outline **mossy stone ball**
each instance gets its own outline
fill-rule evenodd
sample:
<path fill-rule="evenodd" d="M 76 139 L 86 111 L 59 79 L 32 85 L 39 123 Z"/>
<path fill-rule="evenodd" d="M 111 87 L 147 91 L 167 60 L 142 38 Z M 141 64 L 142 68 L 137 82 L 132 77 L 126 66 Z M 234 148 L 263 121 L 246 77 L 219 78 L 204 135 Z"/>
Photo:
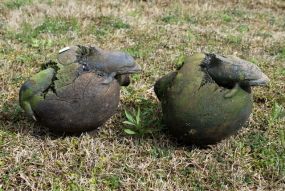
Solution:
<path fill-rule="evenodd" d="M 155 85 L 155 91 L 161 103 L 163 115 L 163 120 L 170 133 L 185 144 L 196 145 L 207 145 L 214 144 L 229 136 L 238 132 L 248 119 L 252 110 L 252 98 L 251 91 L 249 86 L 245 87 L 236 86 L 231 89 L 220 86 L 212 81 L 205 82 L 205 73 L 201 69 L 200 64 L 206 56 L 203 54 L 197 54 L 186 58 L 184 64 L 178 71 L 168 74 L 157 81 Z M 233 92 L 231 96 L 229 92 Z"/>

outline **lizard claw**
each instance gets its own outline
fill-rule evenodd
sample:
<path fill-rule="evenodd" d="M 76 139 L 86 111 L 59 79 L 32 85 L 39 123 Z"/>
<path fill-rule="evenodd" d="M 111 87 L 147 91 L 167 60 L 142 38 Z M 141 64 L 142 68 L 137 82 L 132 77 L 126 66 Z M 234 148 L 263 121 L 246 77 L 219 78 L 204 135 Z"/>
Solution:
<path fill-rule="evenodd" d="M 37 121 L 36 117 L 33 115 L 32 118 L 35 120 L 33 121 Z"/>
<path fill-rule="evenodd" d="M 235 84 L 235 86 L 231 89 L 226 91 L 225 95 L 224 93 L 224 98 L 230 98 L 234 96 L 238 91 L 239 84 Z"/>
<path fill-rule="evenodd" d="M 111 81 L 112 83 L 112 81 L 114 78 L 116 74 L 117 73 L 113 72 L 112 73 L 108 75 L 106 79 L 101 83 L 104 84 L 109 84 Z"/>

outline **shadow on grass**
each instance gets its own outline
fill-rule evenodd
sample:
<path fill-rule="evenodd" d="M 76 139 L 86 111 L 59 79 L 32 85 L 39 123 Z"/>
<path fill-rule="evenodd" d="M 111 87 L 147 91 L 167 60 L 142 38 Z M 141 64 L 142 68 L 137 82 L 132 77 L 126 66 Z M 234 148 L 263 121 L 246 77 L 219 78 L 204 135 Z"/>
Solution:
<path fill-rule="evenodd" d="M 30 135 L 35 137 L 39 139 L 44 139 L 48 137 L 54 140 L 55 139 L 61 138 L 67 136 L 66 134 L 61 133 L 61 134 L 53 132 L 46 127 L 26 116 L 24 112 L 21 108 L 16 100 L 11 101 L 3 103 L 2 109 L 1 107 L 0 110 L 0 130 L 8 133 L 25 135 Z"/>
<path fill-rule="evenodd" d="M 210 146 L 192 145 L 187 145 L 178 140 L 171 135 L 163 121 L 162 109 L 159 102 L 155 100 L 151 99 L 147 99 L 141 98 L 139 102 L 135 104 L 131 103 L 124 106 L 125 110 L 121 112 L 121 118 L 119 123 L 121 124 L 120 131 L 117 136 L 122 137 L 120 138 L 131 137 L 136 141 L 143 143 L 147 142 L 151 143 L 156 142 L 156 145 L 169 145 L 169 147 L 186 147 L 190 150 L 197 148 L 202 149 L 206 149 Z M 128 129 L 132 130 L 130 135 L 130 133 L 123 130 Z M 158 143 L 160 142 L 165 142 L 168 144 Z M 138 122 L 135 120 L 139 119 Z"/>
<path fill-rule="evenodd" d="M 124 129 L 131 127 L 123 123 L 124 121 L 128 120 L 125 115 L 125 111 L 118 111 L 113 118 L 111 122 L 119 128 L 112 129 L 113 133 L 109 136 L 112 136 L 116 139 L 131 139 L 138 144 L 143 144 L 145 143 L 154 144 L 154 147 L 158 149 L 166 149 L 172 147 L 186 147 L 190 150 L 195 148 L 206 149 L 210 147 L 206 146 L 186 145 L 178 141 L 170 134 L 166 127 L 163 123 L 162 117 L 162 113 L 160 105 L 157 101 L 148 99 L 141 99 L 139 103 L 128 103 L 124 106 L 125 110 L 131 111 L 135 111 L 137 108 L 141 108 L 140 125 L 142 133 L 132 135 L 125 133 Z M 41 140 L 48 138 L 52 140 L 60 139 L 68 137 L 80 137 L 81 135 L 86 133 L 92 137 L 100 136 L 100 132 L 108 128 L 103 125 L 95 129 L 90 131 L 79 133 L 67 133 L 57 132 L 50 129 L 26 116 L 16 101 L 12 103 L 5 103 L 0 112 L 0 130 L 9 133 L 33 136 L 34 137 Z"/>

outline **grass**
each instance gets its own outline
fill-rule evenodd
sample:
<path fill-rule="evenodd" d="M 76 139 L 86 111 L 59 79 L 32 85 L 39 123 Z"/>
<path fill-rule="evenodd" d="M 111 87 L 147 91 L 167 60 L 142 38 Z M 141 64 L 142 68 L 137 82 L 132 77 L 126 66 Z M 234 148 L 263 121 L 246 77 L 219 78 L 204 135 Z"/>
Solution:
<path fill-rule="evenodd" d="M 10 1 L 5 1 L 4 4 L 8 9 L 18 9 L 23 6 L 26 5 L 31 4 L 32 2 L 32 0 L 8 0 Z"/>
<path fill-rule="evenodd" d="M 84 1 L 53 1 L 49 0 L 41 1 L 6 0 L 0 6 L 0 173 L 0 190 L 219 190 L 285 190 L 285 120 L 284 116 L 285 98 L 284 94 L 285 68 L 285 45 L 284 1 L 255 1 L 244 0 L 236 4 L 231 1 L 202 2 L 164 1 L 106 1 L 102 2 Z M 139 123 L 135 127 L 146 129 L 160 129 L 161 109 L 152 89 L 153 85 L 158 78 L 180 66 L 184 55 L 200 51 L 232 54 L 251 61 L 258 65 L 271 79 L 270 87 L 253 88 L 254 109 L 249 121 L 238 134 L 206 149 L 191 148 L 178 144 L 162 131 L 138 136 L 125 134 L 124 129 L 132 129 L 132 125 L 123 124 L 127 119 L 125 115 L 125 109 L 136 119 L 140 107 Z M 79 136 L 60 136 L 52 134 L 44 127 L 28 119 L 18 105 L 18 90 L 22 83 L 31 75 L 38 71 L 41 64 L 55 57 L 55 53 L 63 47 L 74 44 L 94 44 L 105 49 L 119 49 L 129 52 L 144 69 L 144 73 L 133 75 L 131 85 L 121 89 L 121 103 L 116 114 L 97 131 L 83 134 Z"/>

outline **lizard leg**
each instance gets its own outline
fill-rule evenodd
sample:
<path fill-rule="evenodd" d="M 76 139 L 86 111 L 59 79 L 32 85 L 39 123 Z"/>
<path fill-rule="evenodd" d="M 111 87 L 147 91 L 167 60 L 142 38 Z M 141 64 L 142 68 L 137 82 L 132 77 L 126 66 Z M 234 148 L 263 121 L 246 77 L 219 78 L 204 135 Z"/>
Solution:
<path fill-rule="evenodd" d="M 234 96 L 238 91 L 239 85 L 237 82 L 234 87 L 231 89 L 226 91 L 226 93 L 224 95 L 225 98 L 230 98 Z"/>
<path fill-rule="evenodd" d="M 28 115 L 32 117 L 35 121 L 37 121 L 33 111 L 31 105 L 28 101 L 24 101 L 21 105 L 21 106 Z"/>
<path fill-rule="evenodd" d="M 112 83 L 112 81 L 116 75 L 115 71 L 114 73 L 113 71 L 112 73 L 108 75 L 106 79 L 101 83 L 104 84 L 109 84 L 111 81 Z"/>
<path fill-rule="evenodd" d="M 20 105 L 26 113 L 30 116 L 35 120 L 36 120 L 33 110 L 33 106 L 34 108 L 40 101 L 44 99 L 42 95 L 41 94 L 51 85 L 55 72 L 53 68 L 48 68 L 48 69 L 41 71 L 38 73 L 34 75 L 21 86 L 19 94 L 19 99 Z"/>

